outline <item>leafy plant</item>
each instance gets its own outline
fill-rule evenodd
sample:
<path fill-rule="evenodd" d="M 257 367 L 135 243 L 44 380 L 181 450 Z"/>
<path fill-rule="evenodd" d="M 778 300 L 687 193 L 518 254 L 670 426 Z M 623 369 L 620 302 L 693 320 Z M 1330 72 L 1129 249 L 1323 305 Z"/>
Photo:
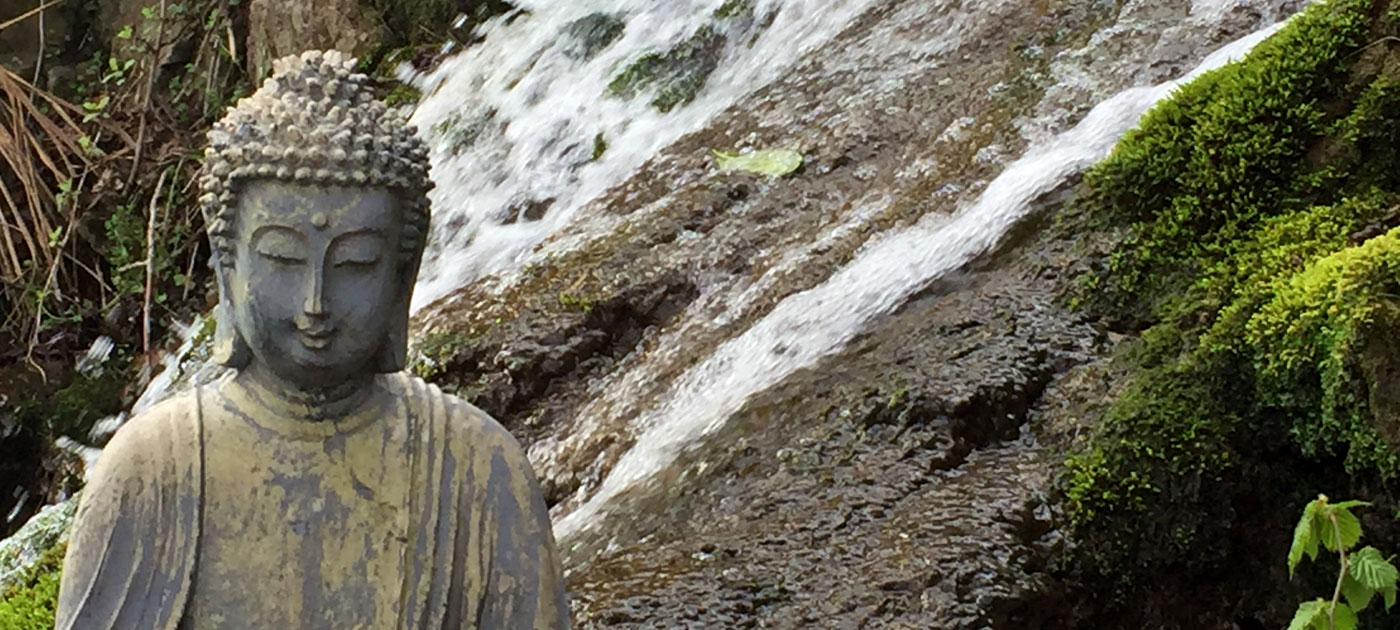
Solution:
<path fill-rule="evenodd" d="M 1296 527 L 1288 558 L 1290 578 L 1304 556 L 1316 562 L 1320 546 L 1339 555 L 1339 573 L 1331 600 L 1320 598 L 1300 604 L 1288 630 L 1354 630 L 1358 623 L 1358 614 L 1367 607 L 1376 594 L 1381 594 L 1387 611 L 1395 604 L 1397 582 L 1400 572 L 1380 551 L 1370 546 L 1351 552 L 1363 536 L 1361 522 L 1350 510 L 1371 505 L 1362 501 L 1346 501 L 1331 504 L 1324 494 L 1307 505 Z"/>

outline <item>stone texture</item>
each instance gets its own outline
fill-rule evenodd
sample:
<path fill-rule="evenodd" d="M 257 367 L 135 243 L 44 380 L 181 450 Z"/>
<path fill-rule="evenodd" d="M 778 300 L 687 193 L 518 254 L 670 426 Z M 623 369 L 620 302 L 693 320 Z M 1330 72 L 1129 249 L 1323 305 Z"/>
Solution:
<path fill-rule="evenodd" d="M 42 38 L 40 26 L 41 22 L 39 15 L 31 16 L 0 31 L 0 66 L 17 73 L 28 80 L 32 79 L 41 48 L 51 52 L 61 47 L 70 31 L 70 24 L 66 12 L 52 8 L 42 13 Z M 39 4 L 38 0 L 29 0 L 22 2 L 5 3 L 5 8 L 0 8 L 0 24 L 27 13 Z"/>
<path fill-rule="evenodd" d="M 69 526 L 76 509 L 76 499 L 69 499 L 60 503 L 46 507 L 30 520 L 13 536 L 0 542 L 0 592 L 4 591 L 31 566 L 36 562 L 45 551 L 66 540 Z"/>
<path fill-rule="evenodd" d="M 265 76 L 273 59 L 315 49 L 333 49 L 348 52 L 358 57 L 368 54 L 386 35 L 373 13 L 356 0 L 252 0 L 249 6 L 248 63 L 255 76 Z"/>

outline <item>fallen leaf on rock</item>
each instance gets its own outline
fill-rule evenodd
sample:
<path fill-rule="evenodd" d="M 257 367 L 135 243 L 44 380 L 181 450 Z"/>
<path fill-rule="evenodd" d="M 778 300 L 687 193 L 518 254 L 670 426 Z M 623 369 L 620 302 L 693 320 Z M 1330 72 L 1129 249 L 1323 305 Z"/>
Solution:
<path fill-rule="evenodd" d="M 791 173 L 801 166 L 803 159 L 803 155 L 795 151 L 783 149 L 773 149 L 771 150 L 760 150 L 742 154 L 734 152 L 716 150 L 712 151 L 716 158 L 719 168 L 726 170 L 740 170 L 779 177 Z"/>

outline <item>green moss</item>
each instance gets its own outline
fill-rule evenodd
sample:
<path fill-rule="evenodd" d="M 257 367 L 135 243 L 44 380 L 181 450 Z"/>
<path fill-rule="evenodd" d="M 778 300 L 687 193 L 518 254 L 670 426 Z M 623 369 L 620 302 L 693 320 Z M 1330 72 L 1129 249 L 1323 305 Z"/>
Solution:
<path fill-rule="evenodd" d="M 418 376 L 427 380 L 433 380 L 442 375 L 459 355 L 477 345 L 485 335 L 485 330 L 473 330 L 466 334 L 450 331 L 435 331 L 425 335 L 414 344 L 413 354 L 409 363 L 408 370 Z"/>
<path fill-rule="evenodd" d="M 726 18 L 749 17 L 753 16 L 754 12 L 754 5 L 753 0 L 727 0 L 713 12 L 715 18 Z"/>
<path fill-rule="evenodd" d="M 712 25 L 704 24 L 690 38 L 663 53 L 651 52 L 642 55 L 617 74 L 607 88 L 612 95 L 629 99 L 646 89 L 655 89 L 651 105 L 663 113 L 692 102 L 716 68 L 727 38 Z"/>
<path fill-rule="evenodd" d="M 455 155 L 473 146 L 483 133 L 494 124 L 497 112 L 494 107 L 470 113 L 457 112 L 435 125 L 430 131 Z"/>
<path fill-rule="evenodd" d="M 62 435 L 85 436 L 95 422 L 105 417 L 118 413 L 125 407 L 124 392 L 129 376 L 127 369 L 130 361 L 117 352 L 101 372 L 91 375 L 73 374 L 67 382 L 57 389 L 41 388 L 27 392 L 13 392 L 10 396 L 9 404 L 20 424 L 31 428 L 39 435 L 55 437 Z"/>
<path fill-rule="evenodd" d="M 1211 536 L 1208 527 L 1218 522 L 1219 509 L 1229 505 L 1212 486 L 1236 461 L 1230 438 L 1240 419 L 1224 402 L 1231 399 L 1223 381 L 1211 378 L 1208 366 L 1185 362 L 1144 370 L 1111 407 L 1089 449 L 1070 457 L 1065 484 L 1067 505 L 1077 531 L 1089 544 L 1090 560 L 1119 568 L 1145 567 L 1169 561 L 1196 542 L 1195 536 Z"/>
<path fill-rule="evenodd" d="M 1348 0 L 1324 4 L 1309 11 L 1252 52 L 1247 61 L 1213 71 L 1184 86 L 1175 97 L 1153 109 L 1120 143 L 1110 158 L 1087 174 L 1091 203 L 1103 207 L 1102 215 L 1112 221 L 1133 226 L 1133 241 L 1110 260 L 1110 275 L 1120 307 L 1153 309 L 1164 297 L 1189 284 L 1200 270 L 1199 263 L 1228 258 L 1230 246 L 1266 216 L 1294 211 L 1306 205 L 1301 196 L 1311 192 L 1311 178 L 1306 175 L 1308 150 L 1325 133 L 1328 120 L 1323 104 L 1342 89 L 1348 78 L 1347 57 L 1365 42 L 1369 25 L 1369 0 Z"/>
<path fill-rule="evenodd" d="M 603 157 L 609 147 L 604 134 L 600 132 L 601 133 L 596 134 L 593 143 L 593 148 L 591 158 L 592 161 L 596 161 Z"/>
<path fill-rule="evenodd" d="M 688 38 L 663 52 L 653 51 L 642 54 L 620 71 L 609 83 L 608 94 L 629 100 L 645 90 L 652 93 L 651 105 L 663 113 L 692 102 L 717 67 L 725 46 L 732 36 L 742 41 L 744 37 L 753 35 L 768 24 L 756 24 L 754 20 L 754 3 L 750 0 L 727 0 L 712 13 L 713 19 L 702 25 Z"/>
<path fill-rule="evenodd" d="M 1304 454 L 1317 455 L 1341 449 L 1350 470 L 1370 471 L 1390 480 L 1400 471 L 1400 456 L 1378 433 L 1370 408 L 1364 376 L 1358 372 L 1359 344 L 1364 341 L 1366 329 L 1384 309 L 1393 308 L 1400 297 L 1400 230 L 1393 230 L 1356 247 L 1345 248 L 1318 260 L 1290 278 L 1248 322 L 1246 342 L 1255 349 L 1254 359 L 1260 398 L 1269 407 L 1286 411 L 1294 419 L 1293 434 Z"/>
<path fill-rule="evenodd" d="M 1243 61 L 1201 76 L 1149 113 L 1104 162 L 1087 173 L 1081 207 L 1096 227 L 1126 235 L 1094 273 L 1078 278 L 1075 303 L 1109 320 L 1140 325 L 1143 337 L 1122 357 L 1135 371 L 1085 449 L 1069 458 L 1064 490 L 1073 523 L 1098 570 L 1121 573 L 1201 558 L 1212 527 L 1229 527 L 1233 498 L 1248 492 L 1249 476 L 1290 457 L 1306 462 L 1342 460 L 1350 473 L 1392 480 L 1400 468 L 1395 450 L 1376 428 L 1360 349 L 1377 316 L 1400 292 L 1400 253 L 1394 233 L 1384 234 L 1397 218 L 1400 191 L 1396 144 L 1400 137 L 1400 91 L 1390 54 L 1367 44 L 1398 32 L 1394 21 L 1373 16 L 1371 0 L 1337 0 L 1312 6 Z"/>
<path fill-rule="evenodd" d="M 421 99 L 422 95 L 418 89 L 406 84 L 398 84 L 383 98 L 385 104 L 392 107 L 405 104 L 415 104 Z"/>
<path fill-rule="evenodd" d="M 49 630 L 54 627 L 60 572 L 67 544 L 60 544 L 45 552 L 40 559 L 17 584 L 0 594 L 0 628 L 7 630 Z"/>
<path fill-rule="evenodd" d="M 618 16 L 605 13 L 592 13 L 571 23 L 565 27 L 563 33 L 567 40 L 563 45 L 566 53 L 577 58 L 585 60 L 590 59 L 621 37 L 625 31 L 625 22 Z"/>
<path fill-rule="evenodd" d="M 591 312 L 595 304 L 595 300 L 587 296 L 565 292 L 559 294 L 558 298 L 561 305 L 573 309 L 586 313 Z"/>

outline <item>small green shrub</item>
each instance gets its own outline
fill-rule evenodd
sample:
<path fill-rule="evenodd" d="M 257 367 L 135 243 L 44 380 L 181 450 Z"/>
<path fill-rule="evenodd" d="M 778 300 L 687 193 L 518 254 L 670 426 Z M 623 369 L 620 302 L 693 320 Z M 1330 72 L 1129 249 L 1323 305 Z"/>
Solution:
<path fill-rule="evenodd" d="M 1366 608 L 1377 594 L 1381 595 L 1387 612 L 1396 602 L 1396 580 L 1400 578 L 1400 571 L 1373 546 L 1351 551 L 1362 537 L 1362 524 L 1350 509 L 1369 506 L 1367 502 L 1355 501 L 1329 503 L 1326 495 L 1320 495 L 1317 499 L 1307 504 L 1296 527 L 1288 558 L 1290 578 L 1304 555 L 1316 562 L 1320 546 L 1339 555 L 1339 570 L 1336 585 L 1329 597 L 1317 599 L 1300 604 L 1288 630 L 1355 630 L 1358 626 L 1358 614 Z"/>

